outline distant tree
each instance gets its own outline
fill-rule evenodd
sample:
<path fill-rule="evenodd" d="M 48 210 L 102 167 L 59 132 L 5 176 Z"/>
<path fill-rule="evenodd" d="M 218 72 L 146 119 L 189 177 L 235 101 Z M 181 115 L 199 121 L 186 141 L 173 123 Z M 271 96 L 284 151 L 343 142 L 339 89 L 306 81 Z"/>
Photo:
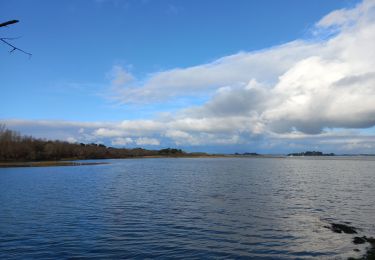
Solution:
<path fill-rule="evenodd" d="M 15 46 L 8 41 L 11 41 L 17 39 L 17 37 L 10 38 L 8 37 L 0 37 L 0 41 L 5 44 L 12 48 L 11 49 L 9 52 L 11 53 L 15 51 L 19 51 L 25 54 L 29 55 L 30 58 L 32 54 L 21 49 Z M 19 20 L 12 20 L 8 21 L 5 22 L 1 23 L 0 22 L 0 27 L 6 27 L 6 26 L 14 24 L 19 22 Z"/>
<path fill-rule="evenodd" d="M 165 148 L 167 149 L 162 149 L 158 151 L 158 154 L 161 155 L 168 155 L 166 156 L 170 155 L 172 156 L 175 155 L 181 155 L 185 153 L 180 149 Z"/>
<path fill-rule="evenodd" d="M 57 160 L 68 159 L 98 159 L 121 158 L 152 156 L 183 156 L 187 154 L 180 149 L 169 148 L 160 150 L 148 150 L 141 148 L 135 148 L 131 149 L 107 147 L 103 144 L 89 143 L 91 144 L 77 143 L 69 143 L 69 142 L 54 140 L 56 141 L 38 139 L 28 136 L 24 136 L 17 132 L 7 129 L 4 124 L 0 124 L 0 162 L 19 161 Z"/>

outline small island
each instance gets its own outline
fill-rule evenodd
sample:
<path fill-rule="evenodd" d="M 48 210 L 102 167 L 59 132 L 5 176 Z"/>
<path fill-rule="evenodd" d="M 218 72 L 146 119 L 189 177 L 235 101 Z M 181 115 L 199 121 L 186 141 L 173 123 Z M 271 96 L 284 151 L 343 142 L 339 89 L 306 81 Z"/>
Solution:
<path fill-rule="evenodd" d="M 244 153 L 236 153 L 233 155 L 238 156 L 262 156 L 260 154 L 253 152 L 246 152 Z"/>
<path fill-rule="evenodd" d="M 293 153 L 288 154 L 288 156 L 292 157 L 295 156 L 335 156 L 335 154 L 333 153 L 325 153 L 318 151 L 305 151 L 307 152 Z"/>

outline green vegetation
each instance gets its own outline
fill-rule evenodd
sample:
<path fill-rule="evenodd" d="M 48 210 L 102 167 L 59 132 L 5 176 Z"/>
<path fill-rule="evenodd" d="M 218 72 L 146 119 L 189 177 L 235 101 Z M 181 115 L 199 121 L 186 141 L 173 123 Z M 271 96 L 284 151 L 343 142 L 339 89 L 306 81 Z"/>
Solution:
<path fill-rule="evenodd" d="M 174 149 L 168 148 L 166 149 L 162 149 L 158 151 L 159 156 L 160 155 L 168 156 L 172 156 L 184 154 L 186 153 L 184 152 L 180 149 Z"/>
<path fill-rule="evenodd" d="M 0 125 L 0 162 L 14 162 L 37 161 L 53 161 L 66 160 L 89 159 L 100 159 L 123 158 L 141 157 L 164 156 L 192 156 L 179 149 L 148 150 L 140 148 L 131 149 L 107 147 L 102 144 L 97 144 L 93 143 L 89 144 L 79 143 L 70 143 L 62 141 L 53 141 L 34 138 L 30 136 L 23 136 L 17 132 L 7 129 L 4 125 Z"/>

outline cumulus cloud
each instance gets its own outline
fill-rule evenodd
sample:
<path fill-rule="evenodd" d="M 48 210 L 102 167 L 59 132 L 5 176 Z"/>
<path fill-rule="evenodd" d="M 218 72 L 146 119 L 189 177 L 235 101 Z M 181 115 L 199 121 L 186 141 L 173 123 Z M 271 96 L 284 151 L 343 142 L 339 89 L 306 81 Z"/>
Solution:
<path fill-rule="evenodd" d="M 135 142 L 134 141 L 133 139 L 128 137 L 127 138 L 123 138 L 119 137 L 121 138 L 116 138 L 111 141 L 111 144 L 115 146 L 126 146 Z"/>
<path fill-rule="evenodd" d="M 361 129 L 375 126 L 375 54 L 373 47 L 375 40 L 375 0 L 367 0 L 354 7 L 335 11 L 327 15 L 315 24 L 313 39 L 295 41 L 255 52 L 242 52 L 221 58 L 209 63 L 186 68 L 177 68 L 152 74 L 144 79 L 136 79 L 126 69 L 116 65 L 108 75 L 117 100 L 127 104 L 143 105 L 164 102 L 176 102 L 179 98 L 208 96 L 209 100 L 203 104 L 188 107 L 178 111 L 170 111 L 170 116 L 144 120 L 130 120 L 114 123 L 99 122 L 93 123 L 61 122 L 44 121 L 18 122 L 14 120 L 6 123 L 10 126 L 19 124 L 30 129 L 47 128 L 61 131 L 60 136 L 64 139 L 74 136 L 75 140 L 109 140 L 114 145 L 158 145 L 166 143 L 180 145 L 253 145 L 259 148 L 270 149 L 289 145 L 294 148 L 311 144 L 346 149 L 372 149 L 375 136 L 362 134 Z M 344 134 L 346 129 L 359 129 L 354 134 Z M 332 36 L 326 38 L 327 33 Z"/>
<path fill-rule="evenodd" d="M 202 106 L 188 111 L 188 115 L 196 117 L 211 117 L 225 118 L 230 126 L 233 117 L 244 116 L 252 126 L 255 122 L 262 129 L 274 132 L 288 132 L 296 130 L 312 134 L 320 133 L 324 128 L 367 128 L 375 125 L 375 80 L 374 75 L 375 69 L 375 52 L 372 51 L 375 40 L 375 25 L 373 17 L 375 17 L 375 1 L 366 1 L 353 9 L 336 11 L 328 15 L 317 23 L 317 27 L 340 26 L 340 33 L 328 40 L 305 44 L 301 42 L 299 46 L 309 46 L 309 51 L 298 57 L 283 71 L 279 73 L 276 81 L 272 84 L 274 77 L 270 76 L 268 81 L 256 76 L 252 77 L 248 84 L 235 84 L 218 88 L 213 98 Z M 274 65 L 266 60 L 260 62 L 269 66 L 272 72 Z M 286 47 L 290 53 L 294 52 L 294 47 Z M 273 50 L 262 54 L 272 53 L 278 55 Z M 248 53 L 249 58 L 254 54 Z"/>
<path fill-rule="evenodd" d="M 155 138 L 141 137 L 142 138 L 137 138 L 135 142 L 136 142 L 137 145 L 160 145 L 160 141 L 159 140 Z"/>
<path fill-rule="evenodd" d="M 68 137 L 66 141 L 70 143 L 76 143 L 77 141 L 77 139 L 73 137 Z"/>
<path fill-rule="evenodd" d="M 308 56 L 308 53 L 312 53 L 316 46 L 297 41 L 270 49 L 257 52 L 247 53 L 243 52 L 216 60 L 211 63 L 187 68 L 178 68 L 149 75 L 148 79 L 142 85 L 141 82 L 134 86 L 127 85 L 120 91 L 119 89 L 117 98 L 125 103 L 141 103 L 160 102 L 165 101 L 171 98 L 182 97 L 189 95 L 197 95 L 210 92 L 221 87 L 239 85 L 246 83 L 253 78 L 267 82 L 273 82 L 277 80 L 278 75 L 284 72 L 298 59 Z"/>
<path fill-rule="evenodd" d="M 372 46 L 375 41 L 375 5 L 373 0 L 365 1 L 354 8 L 335 11 L 324 17 L 316 24 L 316 28 L 323 30 L 335 26 L 340 31 L 337 35 L 325 41 L 296 41 L 272 48 L 250 53 L 244 52 L 222 58 L 210 63 L 182 69 L 174 69 L 153 74 L 141 85 L 124 87 L 119 98 L 125 103 L 154 102 L 189 95 L 200 95 L 204 93 L 214 93 L 213 98 L 201 107 L 187 109 L 184 114 L 185 119 L 173 123 L 178 127 L 183 125 L 191 131 L 204 131 L 209 132 L 232 127 L 242 130 L 246 126 L 250 132 L 253 124 L 257 125 L 256 129 L 266 129 L 278 132 L 287 132 L 295 129 L 308 133 L 319 133 L 325 128 L 365 128 L 375 125 L 375 107 L 373 103 L 375 99 L 374 75 L 375 71 L 375 53 Z M 248 117 L 239 121 L 238 117 Z"/>

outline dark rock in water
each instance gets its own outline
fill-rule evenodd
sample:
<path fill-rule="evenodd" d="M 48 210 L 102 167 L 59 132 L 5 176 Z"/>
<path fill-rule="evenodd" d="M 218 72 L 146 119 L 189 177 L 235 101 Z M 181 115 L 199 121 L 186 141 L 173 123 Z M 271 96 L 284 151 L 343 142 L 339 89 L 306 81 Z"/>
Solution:
<path fill-rule="evenodd" d="M 375 238 L 373 237 L 368 237 L 364 236 L 363 239 L 364 239 L 369 243 L 374 246 L 375 246 Z"/>
<path fill-rule="evenodd" d="M 366 254 L 366 258 L 364 259 L 370 260 L 374 260 L 375 258 L 375 238 L 373 237 L 368 237 L 364 236 L 363 238 L 371 245 L 371 248 L 369 248 Z"/>
<path fill-rule="evenodd" d="M 362 244 L 366 242 L 367 242 L 371 245 L 370 246 L 367 250 L 366 254 L 359 258 L 348 258 L 351 260 L 375 260 L 375 238 L 363 236 L 364 237 L 356 237 L 353 239 L 353 243 L 356 244 Z M 354 249 L 354 251 L 359 252 L 357 251 L 361 251 L 357 249 Z M 360 243 L 355 243 L 358 242 Z"/>
<path fill-rule="evenodd" d="M 356 228 L 348 225 L 343 224 L 331 223 L 331 226 L 324 226 L 327 228 L 331 229 L 333 232 L 338 233 L 343 233 L 341 232 L 348 234 L 355 234 L 357 233 Z"/>
<path fill-rule="evenodd" d="M 366 242 L 370 244 L 370 247 L 367 247 L 367 251 L 364 255 L 359 258 L 357 258 L 349 257 L 348 260 L 375 260 L 375 238 L 373 237 L 368 237 L 365 236 L 361 237 L 354 237 L 352 241 L 355 244 L 362 244 L 366 243 Z M 344 224 L 330 223 L 330 226 L 323 226 L 337 233 L 356 234 L 357 232 L 357 228 L 347 225 Z M 357 252 L 361 251 L 358 249 L 353 249 L 353 251 Z"/>
<path fill-rule="evenodd" d="M 354 237 L 353 239 L 353 243 L 356 244 L 363 244 L 368 241 L 364 238 L 358 237 Z"/>

